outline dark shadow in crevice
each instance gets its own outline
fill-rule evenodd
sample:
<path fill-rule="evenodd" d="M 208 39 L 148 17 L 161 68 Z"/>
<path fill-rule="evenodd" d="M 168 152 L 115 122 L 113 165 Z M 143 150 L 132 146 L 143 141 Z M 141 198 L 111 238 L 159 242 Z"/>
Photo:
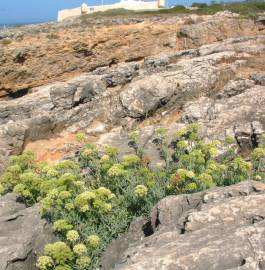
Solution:
<path fill-rule="evenodd" d="M 154 232 L 151 224 L 151 221 L 147 222 L 147 223 L 143 225 L 142 229 L 144 233 L 145 237 L 151 236 Z"/>
<path fill-rule="evenodd" d="M 15 92 L 10 92 L 8 93 L 8 97 L 11 99 L 15 99 L 20 98 L 28 94 L 30 89 L 29 88 L 26 88 L 18 90 Z"/>

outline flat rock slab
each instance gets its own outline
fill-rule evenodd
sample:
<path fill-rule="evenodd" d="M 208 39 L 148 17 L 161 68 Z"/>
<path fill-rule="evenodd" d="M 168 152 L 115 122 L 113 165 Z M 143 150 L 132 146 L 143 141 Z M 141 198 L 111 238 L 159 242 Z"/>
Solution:
<path fill-rule="evenodd" d="M 115 264 L 106 266 L 102 269 L 139 270 L 145 269 L 152 270 L 174 270 L 178 269 L 185 270 L 256 270 L 264 269 L 265 255 L 265 184 L 253 181 L 246 181 L 233 186 L 222 188 L 218 188 L 204 192 L 197 193 L 189 195 L 169 196 L 159 202 L 157 206 L 153 209 L 152 217 L 152 223 L 154 234 L 148 237 L 142 237 L 135 241 L 131 242 Z M 109 254 L 104 254 L 104 263 Z"/>

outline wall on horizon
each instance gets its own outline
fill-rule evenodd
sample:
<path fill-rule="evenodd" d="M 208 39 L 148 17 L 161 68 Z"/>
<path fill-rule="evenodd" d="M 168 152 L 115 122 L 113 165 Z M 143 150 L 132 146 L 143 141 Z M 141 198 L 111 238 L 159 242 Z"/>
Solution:
<path fill-rule="evenodd" d="M 112 9 L 119 9 L 121 8 L 131 10 L 157 10 L 157 9 L 165 7 L 165 0 L 159 0 L 157 1 L 150 1 L 146 2 L 142 1 L 124 1 L 110 5 L 91 6 L 83 5 L 80 7 L 72 9 L 62 10 L 58 12 L 58 22 L 61 22 L 66 19 L 71 17 L 80 16 L 83 14 L 88 14 L 96 12 L 103 12 Z"/>

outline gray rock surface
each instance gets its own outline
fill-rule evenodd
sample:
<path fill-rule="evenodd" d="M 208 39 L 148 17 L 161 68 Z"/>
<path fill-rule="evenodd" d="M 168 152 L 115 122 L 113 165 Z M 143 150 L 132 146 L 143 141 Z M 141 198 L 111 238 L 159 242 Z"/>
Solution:
<path fill-rule="evenodd" d="M 229 31 L 233 32 L 233 37 L 238 37 L 250 34 L 251 30 L 250 29 L 254 30 L 255 26 L 254 22 L 250 22 L 247 20 L 237 20 L 233 19 L 223 18 L 218 19 L 214 18 L 214 19 L 199 23 L 198 24 L 184 25 L 180 28 L 178 35 L 185 38 L 185 43 L 186 47 L 194 47 L 202 45 L 202 40 L 207 41 L 205 44 L 214 42 L 226 39 Z M 240 29 L 245 29 L 244 33 L 238 30 Z M 211 33 L 211 35 L 208 34 Z"/>
<path fill-rule="evenodd" d="M 265 210 L 263 206 L 265 201 L 265 184 L 252 181 L 246 181 L 233 186 L 222 188 L 218 188 L 204 192 L 188 195 L 170 196 L 160 201 L 153 210 L 152 226 L 155 233 L 151 236 L 130 242 L 129 246 L 122 254 L 121 259 L 117 261 L 115 265 L 108 265 L 106 269 L 112 269 L 129 270 L 138 270 L 142 269 L 159 270 L 179 269 L 188 270 L 204 270 L 208 269 L 215 270 L 254 270 L 263 269 L 265 257 L 264 241 L 265 233 Z M 105 254 L 106 261 L 108 254 Z"/>
<path fill-rule="evenodd" d="M 255 82 L 255 83 L 260 85 L 265 86 L 265 73 L 260 73 L 256 74 L 254 74 L 251 76 L 251 80 L 252 78 Z"/>
<path fill-rule="evenodd" d="M 158 108 L 169 101 L 172 97 L 174 93 L 174 86 L 169 84 L 162 76 L 157 75 L 153 75 L 146 78 L 144 78 L 133 83 L 126 90 L 121 93 L 120 98 L 123 107 L 128 111 L 128 115 L 132 117 L 143 117 L 148 115 L 153 112 Z"/>
<path fill-rule="evenodd" d="M 52 230 L 45 220 L 41 219 L 39 212 L 40 209 L 38 205 L 28 208 L 26 208 L 24 204 L 17 202 L 17 196 L 11 193 L 0 197 L 0 270 L 36 270 L 36 262 L 37 258 L 42 252 L 45 244 L 53 241 L 56 239 L 53 235 Z"/>
<path fill-rule="evenodd" d="M 194 102 L 190 102 L 186 104 L 183 110 L 182 119 L 183 122 L 197 122 L 201 123 L 203 130 L 203 134 L 207 137 L 221 139 L 228 135 L 234 137 L 242 148 L 246 148 L 255 147 L 258 142 L 258 138 L 265 130 L 265 114 L 264 110 L 265 100 L 265 87 L 257 85 L 246 89 L 242 94 L 242 85 L 246 86 L 248 83 L 250 87 L 252 84 L 248 80 L 244 83 L 239 83 L 237 88 L 233 89 L 233 94 L 233 97 L 216 100 L 205 97 L 203 97 Z M 231 92 L 230 86 L 224 89 L 230 89 L 229 91 Z M 234 94 L 241 93 L 235 96 Z M 224 91 L 223 93 L 227 95 Z"/>
<path fill-rule="evenodd" d="M 3 167 L 9 155 L 21 153 L 26 142 L 46 138 L 65 129 L 72 132 L 82 129 L 89 130 L 89 126 L 94 120 L 102 122 L 106 131 L 116 126 L 124 126 L 128 129 L 133 128 L 137 122 L 154 115 L 161 114 L 160 118 L 172 109 L 181 111 L 184 107 L 182 118 L 184 123 L 196 121 L 209 122 L 209 137 L 229 132 L 234 134 L 235 124 L 252 125 L 257 120 L 262 127 L 263 115 L 261 106 L 254 106 L 255 101 L 262 105 L 263 95 L 262 86 L 254 86 L 254 84 L 262 84 L 262 76 L 254 77 L 249 80 L 235 78 L 238 71 L 242 66 L 247 65 L 247 59 L 253 57 L 258 50 L 261 54 L 265 49 L 265 38 L 262 34 L 255 37 L 251 36 L 233 38 L 192 49 L 147 58 L 142 62 L 125 63 L 97 69 L 90 73 L 86 73 L 64 82 L 58 82 L 48 85 L 31 89 L 23 96 L 9 100 L 0 100 L 0 167 Z M 218 93 L 220 101 L 216 102 L 213 97 Z M 256 95 L 252 96 L 256 90 L 260 97 L 259 101 Z M 228 104 L 225 98 L 229 98 Z M 205 98 L 194 101 L 201 97 Z"/>

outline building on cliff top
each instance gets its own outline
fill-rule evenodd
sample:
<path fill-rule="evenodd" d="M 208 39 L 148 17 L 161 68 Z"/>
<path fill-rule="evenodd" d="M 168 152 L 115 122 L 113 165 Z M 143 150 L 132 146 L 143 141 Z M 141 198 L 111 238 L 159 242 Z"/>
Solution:
<path fill-rule="evenodd" d="M 58 22 L 62 22 L 64 20 L 68 18 L 82 15 L 86 14 L 90 14 L 96 12 L 103 12 L 112 9 L 124 9 L 137 11 L 142 10 L 142 11 L 147 10 L 157 10 L 165 7 L 165 0 L 148 1 L 138 0 L 122 0 L 119 2 L 114 4 L 108 5 L 92 6 L 88 6 L 88 5 L 84 3 L 79 7 L 71 9 L 60 10 L 58 13 Z"/>

